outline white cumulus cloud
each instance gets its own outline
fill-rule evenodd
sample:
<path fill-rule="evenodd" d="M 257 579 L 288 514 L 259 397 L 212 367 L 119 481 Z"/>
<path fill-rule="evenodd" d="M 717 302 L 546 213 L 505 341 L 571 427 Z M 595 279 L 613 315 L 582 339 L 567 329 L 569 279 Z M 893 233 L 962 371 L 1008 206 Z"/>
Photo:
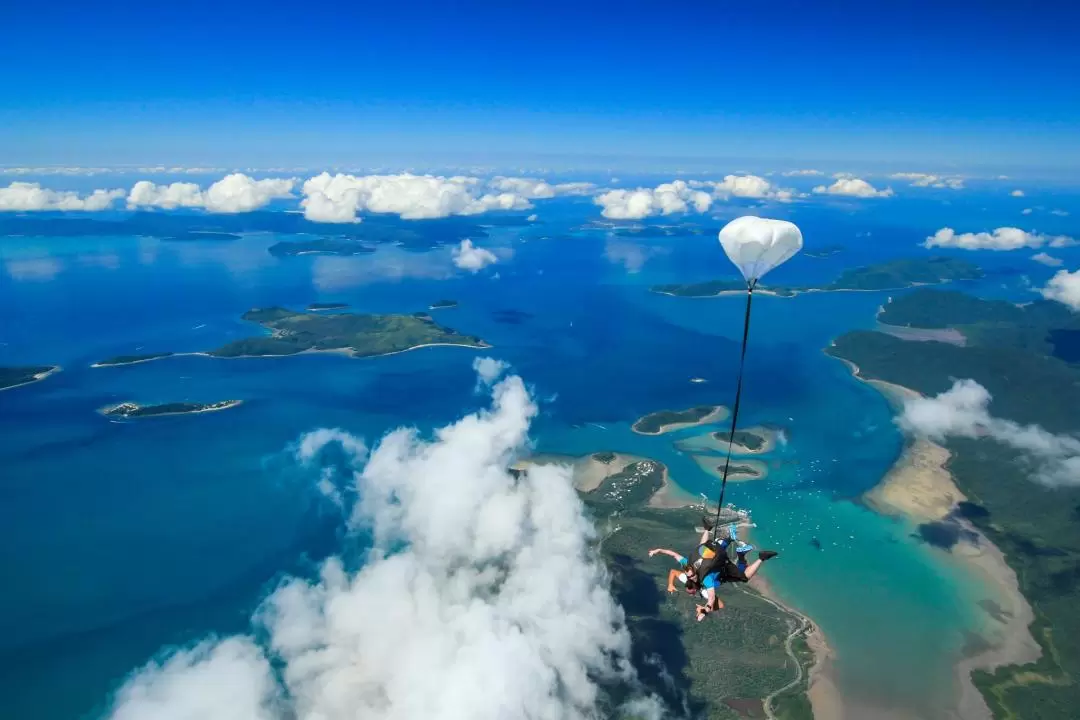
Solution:
<path fill-rule="evenodd" d="M 945 176 L 932 174 L 911 172 L 895 173 L 889 176 L 894 179 L 903 179 L 910 180 L 913 187 L 921 187 L 946 188 L 957 190 L 963 189 L 964 185 L 963 178 L 952 176 Z"/>
<path fill-rule="evenodd" d="M 819 194 L 827 194 L 866 198 L 877 197 L 889 197 L 894 194 L 891 188 L 879 190 L 875 188 L 868 182 L 857 177 L 841 176 L 830 186 L 818 186 L 813 188 L 813 192 Z"/>
<path fill-rule="evenodd" d="M 124 190 L 94 190 L 88 195 L 82 195 L 72 191 L 57 191 L 41 187 L 39 183 L 13 182 L 5 188 L 0 187 L 0 211 L 22 212 L 37 211 L 101 211 L 109 208 L 117 200 L 124 196 Z"/>
<path fill-rule="evenodd" d="M 691 206 L 699 213 L 707 211 L 713 202 L 713 197 L 708 193 L 693 188 L 685 181 L 677 180 L 670 183 L 665 183 L 653 188 L 639 188 L 634 190 L 618 189 L 602 193 L 594 198 L 594 202 L 603 208 L 601 214 L 609 219 L 641 219 L 649 216 L 688 212 Z"/>
<path fill-rule="evenodd" d="M 1025 195 L 1024 191 L 1023 191 L 1019 189 L 1014 189 L 1010 194 L 1014 197 L 1024 197 Z"/>
<path fill-rule="evenodd" d="M 478 388 L 490 387 L 510 367 L 508 363 L 491 357 L 482 357 L 474 359 L 473 368 L 477 373 L 478 377 Z"/>
<path fill-rule="evenodd" d="M 543 180 L 527 178 L 497 176 L 490 181 L 490 187 L 500 192 L 511 193 L 530 199 L 542 199 L 565 195 L 588 195 L 596 189 L 595 184 L 586 182 L 575 182 L 556 184 L 552 185 Z"/>
<path fill-rule="evenodd" d="M 926 248 L 941 247 L 974 250 L 990 250 L 1005 251 L 1026 248 L 1039 248 L 1046 246 L 1058 248 L 1074 245 L 1076 240 L 1068 236 L 1052 236 L 1029 232 L 1013 227 L 999 227 L 990 232 L 966 233 L 956 233 L 954 229 L 946 227 L 938 230 L 934 235 L 928 237 L 923 244 Z"/>
<path fill-rule="evenodd" d="M 354 176 L 340 173 L 332 176 L 325 172 L 306 181 L 303 186 L 304 199 L 301 203 L 306 218 L 310 221 L 336 223 L 358 221 L 357 213 L 364 212 L 395 214 L 404 219 L 426 219 L 447 217 L 453 215 L 473 215 L 496 210 L 525 210 L 533 207 L 526 196 L 512 192 L 484 193 L 482 183 L 478 178 L 461 176 L 447 177 L 411 174 Z"/>
<path fill-rule="evenodd" d="M 453 249 L 453 262 L 456 267 L 475 273 L 489 265 L 497 262 L 497 256 L 489 250 L 476 247 L 470 239 L 463 239 L 458 247 Z"/>
<path fill-rule="evenodd" d="M 1065 270 L 1060 270 L 1051 278 L 1046 287 L 1041 290 L 1042 296 L 1047 299 L 1061 302 L 1075 311 L 1080 311 L 1080 270 L 1072 272 Z"/>
<path fill-rule="evenodd" d="M 1057 267 L 1062 265 L 1063 261 L 1044 252 L 1040 252 L 1032 256 L 1031 259 L 1044 265 L 1051 267 Z"/>
<path fill-rule="evenodd" d="M 233 173 L 212 184 L 204 192 L 198 184 L 178 182 L 162 186 L 146 180 L 135 183 L 128 195 L 127 204 L 130 209 L 149 208 L 171 209 L 182 208 L 201 208 L 214 213 L 235 213 L 248 212 L 264 207 L 273 199 L 292 197 L 292 191 L 295 181 L 291 179 L 270 179 L 256 180 L 241 173 Z"/>
<path fill-rule="evenodd" d="M 1054 434 L 1037 425 L 1021 425 L 1012 421 L 994 417 L 989 413 L 990 393 L 973 379 L 955 381 L 951 389 L 932 398 L 920 398 L 907 401 L 898 422 L 904 429 L 941 441 L 953 436 L 970 438 L 987 437 L 1021 452 L 1031 466 L 1033 480 L 1050 486 L 1080 485 L 1080 437 Z"/>
<path fill-rule="evenodd" d="M 507 468 L 526 449 L 528 428 L 537 408 L 520 378 L 512 375 L 492 387 L 493 406 L 438 430 L 429 441 L 413 429 L 398 429 L 381 440 L 363 465 L 357 459 L 351 525 L 373 539 L 365 564 L 354 572 L 335 556 L 323 564 L 317 578 L 284 580 L 255 615 L 256 633 L 204 645 L 138 671 L 119 689 L 110 720 L 416 720 L 506 720 L 589 720 L 604 715 L 605 687 L 612 682 L 632 689 L 633 709 L 657 717 L 658 703 L 637 690 L 623 612 L 611 595 L 608 577 L 594 545 L 596 534 L 573 487 L 570 468 L 546 464 L 516 477 Z"/>
<path fill-rule="evenodd" d="M 822 171 L 813 169 L 801 169 L 797 170 L 791 170 L 783 172 L 782 175 L 786 177 L 811 176 L 821 176 L 825 174 Z"/>

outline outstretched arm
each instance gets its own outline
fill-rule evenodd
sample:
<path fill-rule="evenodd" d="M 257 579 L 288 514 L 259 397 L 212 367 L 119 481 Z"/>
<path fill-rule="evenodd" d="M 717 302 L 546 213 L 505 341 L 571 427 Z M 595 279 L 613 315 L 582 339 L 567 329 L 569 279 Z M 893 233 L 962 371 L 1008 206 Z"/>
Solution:
<path fill-rule="evenodd" d="M 654 548 L 648 552 L 649 557 L 653 557 L 657 554 L 664 554 L 674 559 L 678 562 L 681 562 L 682 558 L 680 554 L 668 549 L 662 548 Z"/>

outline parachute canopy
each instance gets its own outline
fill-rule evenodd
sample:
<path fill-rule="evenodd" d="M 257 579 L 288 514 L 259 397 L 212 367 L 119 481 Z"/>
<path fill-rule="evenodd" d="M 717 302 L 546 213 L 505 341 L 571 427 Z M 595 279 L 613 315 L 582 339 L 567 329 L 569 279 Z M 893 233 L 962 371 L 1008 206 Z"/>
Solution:
<path fill-rule="evenodd" d="M 729 259 L 737 266 L 748 283 L 752 283 L 799 252 L 803 244 L 802 233 L 796 225 L 786 221 L 749 216 L 742 216 L 728 223 L 719 233 L 719 241 Z"/>

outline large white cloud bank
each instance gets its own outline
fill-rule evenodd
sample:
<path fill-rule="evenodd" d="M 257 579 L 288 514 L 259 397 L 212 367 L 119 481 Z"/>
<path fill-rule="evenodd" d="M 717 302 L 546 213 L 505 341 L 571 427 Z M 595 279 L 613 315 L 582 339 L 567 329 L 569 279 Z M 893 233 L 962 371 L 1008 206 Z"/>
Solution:
<path fill-rule="evenodd" d="M 602 208 L 601 214 L 606 218 L 618 220 L 634 220 L 659 215 L 663 216 L 694 211 L 700 213 L 707 212 L 717 199 L 726 200 L 733 197 L 770 200 L 786 202 L 800 196 L 790 189 L 778 188 L 764 178 L 753 175 L 726 175 L 722 181 L 689 181 L 677 180 L 659 185 L 655 188 L 617 189 L 607 191 L 594 197 L 594 203 Z"/>
<path fill-rule="evenodd" d="M 485 184 L 479 178 L 462 176 L 448 177 L 412 174 L 356 176 L 345 174 L 331 175 L 325 172 L 304 182 L 302 207 L 307 220 L 335 223 L 357 222 L 359 212 L 392 213 L 406 219 L 426 219 L 447 217 L 453 215 L 474 215 L 494 210 L 525 210 L 533 207 L 526 196 L 513 192 L 487 192 Z"/>
<path fill-rule="evenodd" d="M 0 187 L 0 211 L 17 212 L 50 211 L 100 211 L 108 208 L 125 194 L 123 190 L 96 190 L 84 196 L 72 191 L 57 191 L 41 187 L 39 183 L 13 182 L 6 187 Z"/>
<path fill-rule="evenodd" d="M 128 209 L 155 208 L 167 209 L 186 208 L 199 208 L 215 213 L 236 213 L 249 212 L 267 206 L 273 199 L 291 198 L 295 180 L 289 179 L 268 179 L 256 180 L 242 173 L 233 173 L 214 183 L 204 191 L 197 184 L 179 182 L 161 186 L 145 180 L 135 183 L 127 197 Z"/>
<path fill-rule="evenodd" d="M 256 633 L 203 644 L 136 671 L 116 694 L 111 720 L 503 720 L 507 718 L 584 720 L 602 716 L 604 681 L 635 683 L 629 660 L 630 640 L 622 612 L 610 593 L 608 579 L 594 547 L 595 532 L 572 485 L 569 467 L 542 466 L 514 478 L 507 467 L 526 446 L 529 423 L 538 410 L 520 378 L 512 375 L 492 385 L 492 406 L 438 430 L 430 441 L 411 429 L 399 429 L 384 437 L 365 459 L 362 444 L 349 440 L 342 449 L 354 452 L 354 498 L 350 524 L 368 529 L 374 542 L 365 566 L 351 573 L 337 557 L 324 562 L 317 580 L 290 579 L 281 585 L 256 613 Z M 342 440 L 337 432 L 323 432 L 298 443 L 298 456 L 317 464 L 322 445 Z M 658 714 L 659 704 L 637 692 L 637 705 Z M 483 382 L 493 382 L 502 365 L 485 366 Z"/>
<path fill-rule="evenodd" d="M 1040 248 L 1046 246 L 1054 248 L 1068 247 L 1077 243 L 1072 237 L 1062 235 L 1054 236 L 1030 232 L 1014 227 L 1000 227 L 990 231 L 958 233 L 952 228 L 940 228 L 934 235 L 928 237 L 923 244 L 927 248 L 939 247 L 972 250 L 989 250 L 1004 251 L 1028 248 Z"/>
<path fill-rule="evenodd" d="M 907 401 L 898 423 L 906 430 L 941 441 L 949 437 L 990 438 L 1020 452 L 1030 465 L 1033 480 L 1049 486 L 1080 486 L 1080 438 L 1069 435 L 1054 434 L 1037 425 L 1025 425 L 992 416 L 989 411 L 991 395 L 981 384 L 969 379 L 955 381 L 951 389 L 931 398 L 918 398 Z"/>

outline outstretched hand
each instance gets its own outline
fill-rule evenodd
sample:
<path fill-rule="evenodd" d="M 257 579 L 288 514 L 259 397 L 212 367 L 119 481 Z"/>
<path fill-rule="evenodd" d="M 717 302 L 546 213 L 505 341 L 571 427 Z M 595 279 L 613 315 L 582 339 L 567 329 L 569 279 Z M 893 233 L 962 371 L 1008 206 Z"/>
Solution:
<path fill-rule="evenodd" d="M 661 549 L 660 548 L 657 548 L 649 550 L 648 555 L 650 557 L 652 557 L 659 553 Z"/>
<path fill-rule="evenodd" d="M 708 613 L 707 606 L 696 606 L 697 616 L 697 621 L 700 622 L 705 619 Z"/>

